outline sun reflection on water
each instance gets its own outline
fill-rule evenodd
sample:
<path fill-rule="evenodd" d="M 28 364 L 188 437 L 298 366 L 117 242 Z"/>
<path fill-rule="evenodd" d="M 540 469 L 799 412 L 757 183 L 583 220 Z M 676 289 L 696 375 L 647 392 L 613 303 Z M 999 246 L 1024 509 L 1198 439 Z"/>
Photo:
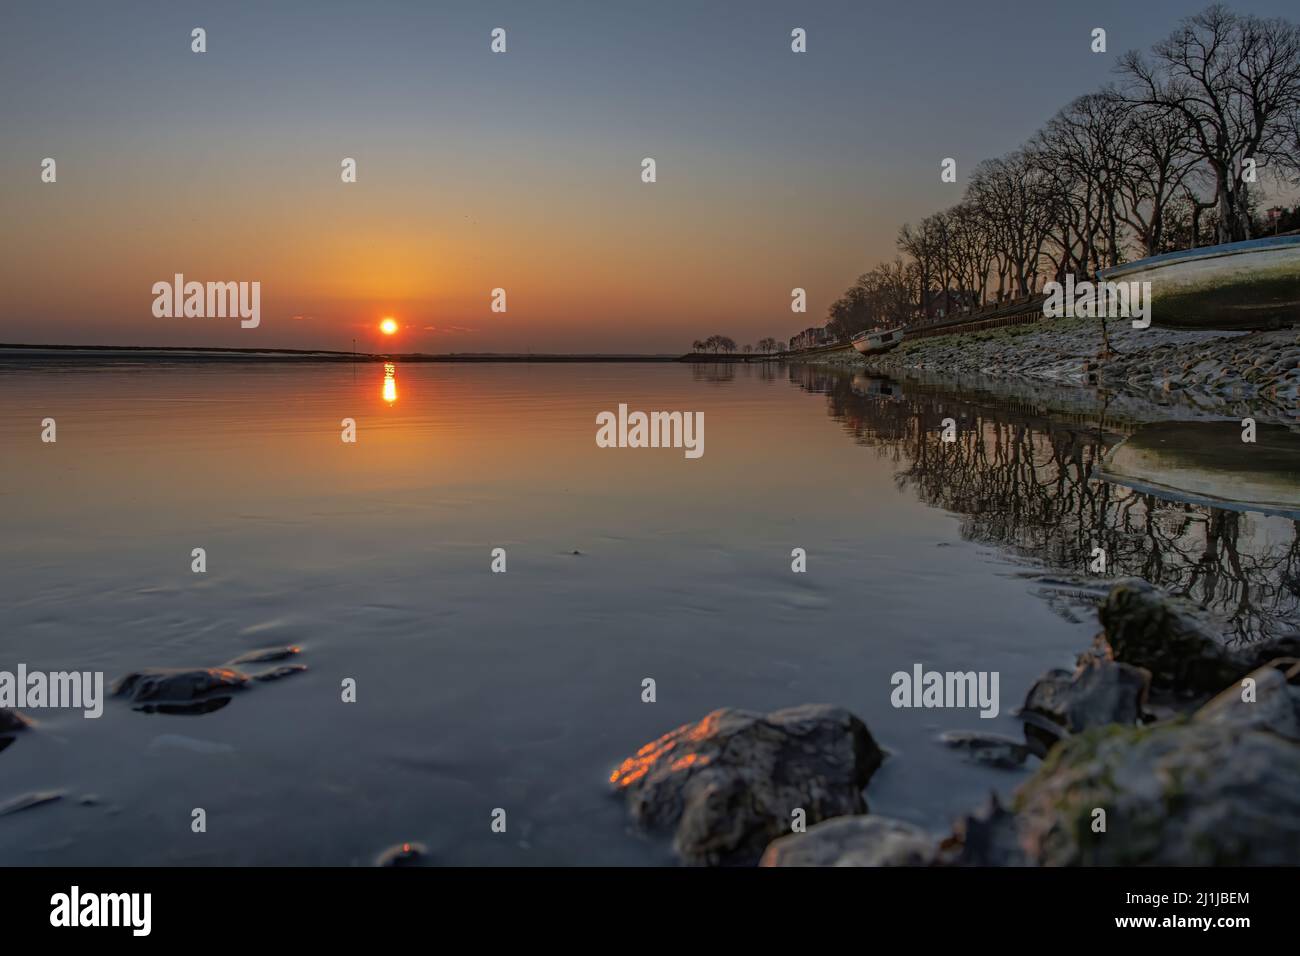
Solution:
<path fill-rule="evenodd" d="M 384 379 L 382 389 L 382 396 L 384 401 L 391 406 L 397 399 L 397 394 L 395 378 L 395 364 L 390 362 L 386 362 L 384 368 Z"/>

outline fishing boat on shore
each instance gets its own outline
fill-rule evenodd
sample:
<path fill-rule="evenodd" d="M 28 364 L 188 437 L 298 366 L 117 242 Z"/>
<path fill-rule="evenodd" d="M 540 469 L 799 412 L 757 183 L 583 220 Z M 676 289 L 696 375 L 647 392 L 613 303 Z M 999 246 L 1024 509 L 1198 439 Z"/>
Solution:
<path fill-rule="evenodd" d="M 1203 505 L 1229 510 L 1256 512 L 1300 520 L 1300 483 L 1295 478 L 1300 469 L 1300 436 L 1285 426 L 1260 424 L 1251 443 L 1242 442 L 1242 425 L 1236 421 L 1192 422 L 1163 422 L 1145 426 L 1114 447 L 1096 468 L 1093 477 L 1171 501 Z"/>
<path fill-rule="evenodd" d="M 1099 272 L 1098 279 L 1109 282 L 1150 282 L 1151 321 L 1156 325 L 1176 328 L 1241 330 L 1277 328 L 1300 323 L 1300 235 L 1289 235 L 1183 250 L 1138 260 Z"/>
<path fill-rule="evenodd" d="M 906 331 L 902 326 L 891 329 L 883 330 L 869 330 L 858 333 L 851 338 L 851 343 L 858 352 L 864 355 L 880 354 L 895 348 L 903 339 Z"/>

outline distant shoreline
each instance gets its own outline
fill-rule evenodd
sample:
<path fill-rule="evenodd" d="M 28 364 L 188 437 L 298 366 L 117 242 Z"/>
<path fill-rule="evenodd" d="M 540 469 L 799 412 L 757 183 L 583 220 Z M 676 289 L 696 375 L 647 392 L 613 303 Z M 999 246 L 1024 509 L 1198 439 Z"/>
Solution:
<path fill-rule="evenodd" d="M 314 362 L 341 363 L 362 362 L 445 363 L 468 362 L 554 363 L 672 362 L 681 361 L 683 357 L 678 355 L 596 354 L 448 353 L 372 353 L 323 350 L 195 347 L 119 346 L 96 346 L 0 343 L 0 364 L 56 361 L 65 364 L 84 364 L 104 361 L 169 362 Z"/>

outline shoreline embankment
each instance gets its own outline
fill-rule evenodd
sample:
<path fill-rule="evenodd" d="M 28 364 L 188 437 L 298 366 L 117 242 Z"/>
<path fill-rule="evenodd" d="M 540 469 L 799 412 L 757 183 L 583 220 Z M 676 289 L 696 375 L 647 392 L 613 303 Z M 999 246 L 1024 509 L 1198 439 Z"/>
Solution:
<path fill-rule="evenodd" d="M 1127 321 L 1111 320 L 1107 329 L 1111 352 L 1106 356 L 1101 320 L 1071 317 L 967 333 L 908 339 L 890 352 L 864 357 L 850 346 L 803 356 L 787 356 L 789 361 L 856 369 L 893 377 L 911 373 L 980 377 L 1006 381 L 1100 389 L 1194 410 L 1210 417 L 1248 416 L 1300 427 L 1300 328 L 1253 332 L 1195 331 L 1158 328 L 1134 329 Z"/>

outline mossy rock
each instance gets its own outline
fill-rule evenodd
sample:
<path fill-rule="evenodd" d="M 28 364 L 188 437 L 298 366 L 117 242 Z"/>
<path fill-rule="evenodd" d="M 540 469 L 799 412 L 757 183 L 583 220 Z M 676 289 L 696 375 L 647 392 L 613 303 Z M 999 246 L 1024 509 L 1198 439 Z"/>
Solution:
<path fill-rule="evenodd" d="M 1018 790 L 1015 800 L 1019 840 L 1031 861 L 1042 865 L 1169 866 L 1292 865 L 1300 858 L 1300 745 L 1271 732 L 1182 719 L 1150 728 L 1107 727 L 1089 731 L 1054 748 L 1036 774 Z M 1105 830 L 1096 830 L 1097 810 L 1105 810 Z"/>

